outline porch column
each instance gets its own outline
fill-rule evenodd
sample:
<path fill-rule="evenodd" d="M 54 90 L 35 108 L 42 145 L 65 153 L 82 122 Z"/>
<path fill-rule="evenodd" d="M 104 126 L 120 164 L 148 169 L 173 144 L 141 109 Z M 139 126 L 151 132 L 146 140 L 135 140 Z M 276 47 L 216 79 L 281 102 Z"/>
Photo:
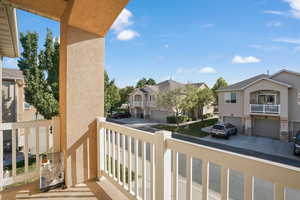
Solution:
<path fill-rule="evenodd" d="M 97 176 L 97 144 L 96 129 L 97 131 L 96 117 L 104 117 L 104 39 L 98 35 L 84 31 L 78 28 L 68 25 L 68 15 L 66 14 L 61 21 L 60 56 L 60 75 L 59 79 L 60 85 L 60 106 L 61 128 L 61 138 L 62 144 L 61 148 L 66 156 L 64 162 L 66 173 L 65 175 L 67 187 L 95 177 Z"/>
<path fill-rule="evenodd" d="M 280 118 L 280 140 L 284 141 L 288 141 L 289 139 L 288 120 L 287 118 Z"/>
<path fill-rule="evenodd" d="M 249 116 L 248 114 L 245 118 L 245 135 L 251 136 L 252 134 L 252 122 L 250 114 Z"/>

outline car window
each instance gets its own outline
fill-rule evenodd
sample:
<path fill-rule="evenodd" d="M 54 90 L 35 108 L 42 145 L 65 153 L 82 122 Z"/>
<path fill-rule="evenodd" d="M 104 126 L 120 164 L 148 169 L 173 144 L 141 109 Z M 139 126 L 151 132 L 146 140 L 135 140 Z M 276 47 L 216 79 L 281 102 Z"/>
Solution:
<path fill-rule="evenodd" d="M 300 140 L 300 133 L 296 135 L 296 139 L 299 140 Z"/>
<path fill-rule="evenodd" d="M 220 130 L 224 130 L 224 126 L 218 125 L 214 125 L 213 128 L 214 129 Z"/>

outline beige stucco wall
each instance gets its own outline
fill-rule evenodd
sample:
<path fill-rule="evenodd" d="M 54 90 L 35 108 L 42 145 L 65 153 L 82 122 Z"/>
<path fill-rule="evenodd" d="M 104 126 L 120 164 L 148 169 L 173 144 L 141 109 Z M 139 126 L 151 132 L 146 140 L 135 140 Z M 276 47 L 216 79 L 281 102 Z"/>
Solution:
<path fill-rule="evenodd" d="M 237 101 L 237 103 L 226 103 L 225 100 L 225 93 L 228 93 L 226 92 L 219 92 L 218 95 L 218 99 L 219 115 L 222 116 L 228 116 L 239 117 L 243 117 L 244 115 L 244 96 L 243 91 L 232 91 L 236 93 Z"/>
<path fill-rule="evenodd" d="M 244 90 L 244 102 L 245 102 L 244 106 L 245 116 L 250 115 L 250 93 L 260 90 L 268 90 L 279 91 L 280 93 L 280 103 L 281 101 L 280 108 L 280 117 L 284 119 L 288 119 L 288 88 L 285 86 L 283 86 L 273 82 L 265 80 L 262 80 L 248 87 Z"/>
<path fill-rule="evenodd" d="M 289 89 L 288 94 L 289 98 L 288 103 L 288 110 L 289 120 L 292 121 L 296 121 L 300 122 L 300 105 L 298 105 L 297 100 L 297 93 L 300 88 L 300 76 L 295 74 L 292 74 L 287 72 L 283 72 L 272 78 L 275 80 L 276 80 L 287 83 L 293 87 Z"/>

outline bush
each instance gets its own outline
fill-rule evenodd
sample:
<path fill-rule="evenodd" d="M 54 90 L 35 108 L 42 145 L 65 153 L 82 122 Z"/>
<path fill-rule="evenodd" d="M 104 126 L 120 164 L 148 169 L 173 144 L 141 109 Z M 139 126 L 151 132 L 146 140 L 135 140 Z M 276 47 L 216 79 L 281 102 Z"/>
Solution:
<path fill-rule="evenodd" d="M 182 123 L 192 120 L 187 116 L 181 116 L 177 117 L 177 121 L 175 116 L 168 116 L 166 119 L 167 123 L 176 124 L 178 120 L 178 123 Z"/>
<path fill-rule="evenodd" d="M 203 119 L 207 119 L 213 117 L 213 114 L 209 113 L 203 115 Z"/>

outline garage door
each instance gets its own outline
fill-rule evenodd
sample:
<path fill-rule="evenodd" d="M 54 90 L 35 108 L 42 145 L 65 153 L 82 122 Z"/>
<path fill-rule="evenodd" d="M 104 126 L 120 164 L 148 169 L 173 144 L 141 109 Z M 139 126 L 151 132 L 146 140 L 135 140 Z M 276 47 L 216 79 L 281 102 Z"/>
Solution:
<path fill-rule="evenodd" d="M 258 119 L 254 118 L 253 125 L 253 135 L 272 138 L 279 139 L 280 139 L 280 121 L 275 119 Z"/>
<path fill-rule="evenodd" d="M 294 122 L 294 128 L 293 126 L 294 134 L 295 134 L 299 132 L 300 130 L 300 122 Z"/>
<path fill-rule="evenodd" d="M 224 122 L 227 122 L 232 124 L 238 128 L 238 132 L 241 133 L 243 132 L 243 127 L 241 118 L 237 117 L 224 117 Z"/>
<path fill-rule="evenodd" d="M 157 121 L 166 122 L 166 118 L 167 116 L 171 116 L 172 114 L 168 112 L 165 111 L 153 110 L 152 109 L 150 118 Z"/>

